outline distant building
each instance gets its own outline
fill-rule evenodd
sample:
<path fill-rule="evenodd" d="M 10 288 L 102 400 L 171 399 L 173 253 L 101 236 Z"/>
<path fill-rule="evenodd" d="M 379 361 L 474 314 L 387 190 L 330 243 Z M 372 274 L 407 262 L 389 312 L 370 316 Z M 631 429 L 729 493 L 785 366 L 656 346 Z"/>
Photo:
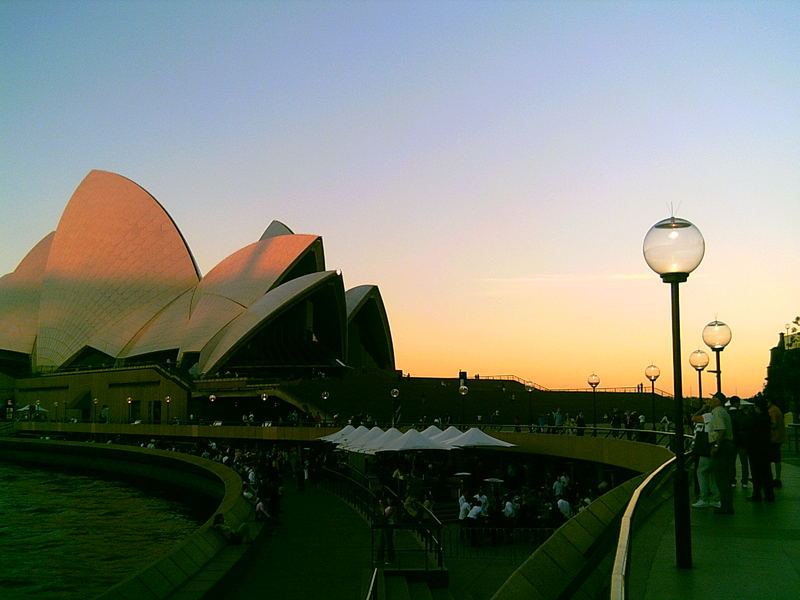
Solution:
<path fill-rule="evenodd" d="M 781 333 L 777 344 L 770 352 L 770 362 L 767 368 L 767 380 L 764 391 L 786 412 L 790 412 L 797 416 L 800 406 L 800 334 L 796 328 L 794 332 Z"/>

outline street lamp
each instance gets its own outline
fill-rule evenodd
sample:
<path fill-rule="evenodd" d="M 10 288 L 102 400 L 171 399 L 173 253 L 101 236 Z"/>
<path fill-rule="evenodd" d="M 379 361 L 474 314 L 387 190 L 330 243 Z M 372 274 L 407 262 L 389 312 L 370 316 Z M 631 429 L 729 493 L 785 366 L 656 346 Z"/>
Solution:
<path fill-rule="evenodd" d="M 58 401 L 54 401 L 53 404 L 54 414 L 54 418 L 57 423 L 59 419 L 58 410 L 59 405 Z"/>
<path fill-rule="evenodd" d="M 701 232 L 689 221 L 675 217 L 671 217 L 658 222 L 650 228 L 643 241 L 643 252 L 645 260 L 650 268 L 661 276 L 662 281 L 670 285 L 673 359 L 673 378 L 675 409 L 675 434 L 673 439 L 676 464 L 674 483 L 674 507 L 676 560 L 678 568 L 690 568 L 692 564 L 688 477 L 684 451 L 684 422 L 682 390 L 682 375 L 680 357 L 680 329 L 679 284 L 686 281 L 690 273 L 699 266 L 705 251 L 705 244 Z"/>
<path fill-rule="evenodd" d="M 93 414 L 94 412 L 93 420 L 96 424 L 97 420 L 97 407 L 99 402 L 98 398 L 94 398 L 92 401 L 93 407 Z"/>
<path fill-rule="evenodd" d="M 532 384 L 528 383 L 525 387 L 527 393 L 528 399 L 528 415 L 529 431 L 531 431 L 533 426 L 532 407 L 531 401 L 534 388 Z"/>
<path fill-rule="evenodd" d="M 715 353 L 716 359 L 716 370 L 708 370 L 716 374 L 717 384 L 717 393 L 721 393 L 721 380 L 720 357 L 721 351 L 730 343 L 732 336 L 729 326 L 719 320 L 714 320 L 706 325 L 703 330 L 702 335 L 704 343 Z"/>
<path fill-rule="evenodd" d="M 593 373 L 587 379 L 588 384 L 592 387 L 593 413 L 593 437 L 597 437 L 597 424 L 596 401 L 596 389 L 600 382 L 599 376 Z"/>
<path fill-rule="evenodd" d="M 128 410 L 128 419 L 129 425 L 132 421 L 132 407 L 133 399 L 130 397 L 127 398 Z"/>
<path fill-rule="evenodd" d="M 170 422 L 170 412 L 171 398 L 168 394 L 165 398 L 166 410 L 167 416 L 166 420 L 168 425 Z"/>
<path fill-rule="evenodd" d="M 689 361 L 691 365 L 698 373 L 698 397 L 700 400 L 701 406 L 703 401 L 702 386 L 702 377 L 701 377 L 703 369 L 709 364 L 709 358 L 707 353 L 701 349 L 696 349 L 690 356 Z"/>
<path fill-rule="evenodd" d="M 647 378 L 651 381 L 651 393 L 652 415 L 653 430 L 656 430 L 655 398 L 654 386 L 655 382 L 660 375 L 660 370 L 657 366 L 650 364 L 645 370 L 645 374 Z"/>
<path fill-rule="evenodd" d="M 210 394 L 208 398 L 209 398 L 210 406 L 209 413 L 212 420 L 213 420 L 214 416 L 214 411 L 213 413 L 214 408 L 214 404 L 217 398 L 215 394 Z"/>
<path fill-rule="evenodd" d="M 470 389 L 465 385 L 461 385 L 458 389 L 458 391 L 461 396 L 461 420 L 462 424 L 465 423 L 464 416 L 464 400 Z"/>
<path fill-rule="evenodd" d="M 396 427 L 397 423 L 397 414 L 398 408 L 397 403 L 397 399 L 400 393 L 397 388 L 392 388 L 389 393 L 392 400 L 391 403 L 391 417 L 390 419 L 391 427 Z"/>

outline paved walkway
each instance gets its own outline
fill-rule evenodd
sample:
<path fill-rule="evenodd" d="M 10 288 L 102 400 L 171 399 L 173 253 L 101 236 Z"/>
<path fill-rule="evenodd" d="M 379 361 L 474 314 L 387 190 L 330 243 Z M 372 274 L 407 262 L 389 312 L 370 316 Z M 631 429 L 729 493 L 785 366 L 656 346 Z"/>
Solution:
<path fill-rule="evenodd" d="M 680 570 L 676 567 L 672 500 L 666 502 L 648 522 L 644 529 L 634 538 L 629 597 L 644 600 L 659 600 L 723 598 L 741 600 L 797 600 L 800 596 L 800 459 L 797 454 L 784 452 L 783 487 L 775 490 L 777 502 L 753 504 L 745 501 L 752 489 L 737 488 L 734 497 L 735 515 L 717 515 L 710 509 L 691 509 L 691 524 L 693 568 Z"/>
<path fill-rule="evenodd" d="M 247 569 L 238 582 L 228 588 L 224 598 L 243 600 L 254 598 L 275 598 L 283 600 L 306 600 L 310 598 L 324 598 L 328 600 L 356 600 L 361 597 L 371 570 L 370 559 L 371 539 L 369 527 L 358 513 L 338 497 L 320 488 L 310 485 L 301 493 L 292 482 L 287 482 L 284 494 L 281 524 L 272 528 L 268 537 L 260 543 Z"/>

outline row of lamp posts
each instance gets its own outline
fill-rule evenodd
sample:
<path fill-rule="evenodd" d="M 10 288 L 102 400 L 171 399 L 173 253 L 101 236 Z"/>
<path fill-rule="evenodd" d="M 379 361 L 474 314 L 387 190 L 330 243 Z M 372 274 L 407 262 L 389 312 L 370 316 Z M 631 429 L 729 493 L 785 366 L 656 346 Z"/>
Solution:
<path fill-rule="evenodd" d="M 644 258 L 650 268 L 661 276 L 662 280 L 670 285 L 671 303 L 673 376 L 675 411 L 674 453 L 676 458 L 676 467 L 673 485 L 676 563 L 679 568 L 690 568 L 692 564 L 688 474 L 686 470 L 684 448 L 684 413 L 683 409 L 680 334 L 679 284 L 687 281 L 689 274 L 700 265 L 705 251 L 705 244 L 701 232 L 690 222 L 676 217 L 670 217 L 655 224 L 647 233 L 643 242 Z M 730 327 L 716 319 L 703 329 L 703 340 L 716 355 L 717 392 L 721 392 L 720 353 L 731 340 Z M 699 395 L 702 399 L 700 374 L 708 363 L 708 356 L 700 349 L 690 355 L 690 364 L 698 371 Z"/>

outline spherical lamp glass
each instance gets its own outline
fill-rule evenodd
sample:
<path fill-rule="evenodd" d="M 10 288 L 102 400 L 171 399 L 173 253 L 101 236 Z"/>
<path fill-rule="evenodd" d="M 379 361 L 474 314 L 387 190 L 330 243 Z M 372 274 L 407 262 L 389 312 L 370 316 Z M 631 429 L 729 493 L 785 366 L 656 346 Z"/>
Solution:
<path fill-rule="evenodd" d="M 397 398 L 399 395 L 399 390 L 395 388 L 393 388 L 390 392 L 390 396 L 393 398 Z"/>
<path fill-rule="evenodd" d="M 689 361 L 692 367 L 698 371 L 702 371 L 709 363 L 709 357 L 707 353 L 701 349 L 696 349 L 690 356 Z"/>
<path fill-rule="evenodd" d="M 648 379 L 652 382 L 656 381 L 660 375 L 660 370 L 657 366 L 650 364 L 645 370 L 645 374 Z"/>
<path fill-rule="evenodd" d="M 722 350 L 730 343 L 732 336 L 731 330 L 728 325 L 718 320 L 714 320 L 705 326 L 702 333 L 702 339 L 707 346 L 713 350 Z"/>
<path fill-rule="evenodd" d="M 678 275 L 688 276 L 700 263 L 704 255 L 705 247 L 704 240 L 698 228 L 689 221 L 675 217 L 670 217 L 653 225 L 644 238 L 643 247 L 644 257 L 649 267 L 661 276 Z"/>
<path fill-rule="evenodd" d="M 600 380 L 599 376 L 595 374 L 591 374 L 587 379 L 587 381 L 592 388 L 596 388 L 599 384 Z"/>
<path fill-rule="evenodd" d="M 465 396 L 468 392 L 469 390 L 467 386 L 465 385 L 463 385 L 459 387 L 458 392 L 463 396 Z"/>

